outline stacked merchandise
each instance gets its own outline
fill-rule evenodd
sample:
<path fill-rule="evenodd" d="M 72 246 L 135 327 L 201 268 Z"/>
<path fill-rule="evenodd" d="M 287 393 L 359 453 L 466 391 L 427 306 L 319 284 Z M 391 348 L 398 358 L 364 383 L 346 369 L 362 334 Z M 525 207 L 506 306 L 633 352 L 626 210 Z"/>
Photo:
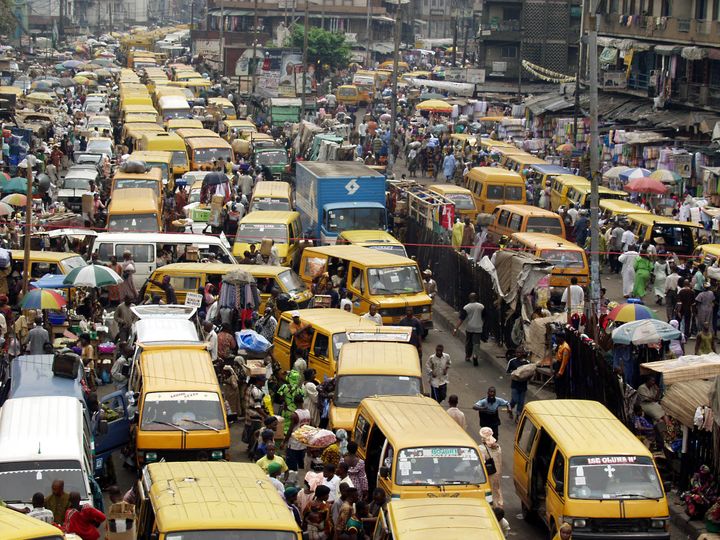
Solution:
<path fill-rule="evenodd" d="M 589 126 L 586 119 L 578 119 L 578 125 L 577 143 L 574 143 L 574 128 L 575 122 L 573 118 L 554 118 L 551 127 L 552 131 L 553 145 L 556 147 L 566 143 L 574 144 L 576 150 L 585 151 L 589 142 Z"/>
<path fill-rule="evenodd" d="M 525 131 L 523 119 L 508 118 L 501 121 L 498 127 L 498 136 L 501 140 L 516 139 L 523 139 Z"/>

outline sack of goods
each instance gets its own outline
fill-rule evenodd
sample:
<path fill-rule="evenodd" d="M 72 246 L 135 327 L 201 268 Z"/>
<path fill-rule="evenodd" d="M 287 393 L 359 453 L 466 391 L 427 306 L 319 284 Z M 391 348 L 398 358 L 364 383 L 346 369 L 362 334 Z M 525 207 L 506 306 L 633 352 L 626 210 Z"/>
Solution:
<path fill-rule="evenodd" d="M 137 160 L 128 160 L 123 163 L 120 167 L 120 171 L 126 173 L 142 174 L 147 171 L 147 167 L 145 162 Z"/>
<path fill-rule="evenodd" d="M 531 363 L 521 366 L 512 371 L 511 375 L 511 379 L 515 381 L 528 381 L 534 376 L 537 366 L 536 364 L 531 362 Z"/>

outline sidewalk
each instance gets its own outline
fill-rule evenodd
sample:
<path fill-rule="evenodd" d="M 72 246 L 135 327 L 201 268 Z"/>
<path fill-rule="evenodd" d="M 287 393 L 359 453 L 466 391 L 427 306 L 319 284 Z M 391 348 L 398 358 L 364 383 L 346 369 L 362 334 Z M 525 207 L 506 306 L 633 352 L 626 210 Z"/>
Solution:
<path fill-rule="evenodd" d="M 667 493 L 671 522 L 682 534 L 686 534 L 689 539 L 696 539 L 705 532 L 704 522 L 700 520 L 689 520 L 680 501 L 677 493 Z M 450 332 L 458 322 L 458 313 L 438 296 L 436 296 L 433 303 L 433 323 Z M 482 344 L 480 352 L 481 356 L 479 360 L 481 367 L 484 363 L 494 366 L 503 373 L 506 371 L 505 348 L 492 341 Z M 530 386 L 528 390 L 527 401 L 531 401 L 539 399 L 555 399 L 554 392 Z M 461 326 L 456 335 L 461 342 L 465 342 L 465 335 L 464 326 Z"/>

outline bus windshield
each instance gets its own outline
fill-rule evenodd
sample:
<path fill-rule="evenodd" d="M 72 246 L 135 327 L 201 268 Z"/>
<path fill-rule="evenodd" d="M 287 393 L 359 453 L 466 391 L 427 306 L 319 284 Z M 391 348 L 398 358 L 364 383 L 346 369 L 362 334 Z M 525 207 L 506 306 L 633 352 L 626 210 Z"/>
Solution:
<path fill-rule="evenodd" d="M 287 244 L 289 240 L 288 229 L 286 225 L 282 224 L 265 224 L 241 223 L 238 228 L 236 241 L 243 243 L 260 243 L 265 238 L 273 239 L 276 243 Z"/>
<path fill-rule="evenodd" d="M 200 163 L 207 163 L 222 158 L 226 161 L 232 161 L 232 152 L 230 148 L 220 147 L 216 147 L 214 148 L 208 148 L 196 149 L 194 152 L 195 162 Z"/>
<path fill-rule="evenodd" d="M 153 213 L 149 214 L 125 215 L 111 215 L 108 226 L 108 232 L 126 232 L 130 231 L 137 232 L 159 232 L 157 218 L 157 214 Z"/>
<path fill-rule="evenodd" d="M 385 208 L 339 208 L 337 209 L 329 210 L 326 214 L 325 224 L 328 231 L 339 233 L 350 230 L 387 230 L 387 218 Z"/>
<path fill-rule="evenodd" d="M 486 477 L 478 453 L 473 447 L 421 447 L 401 450 L 398 455 L 396 479 L 398 485 L 412 486 L 431 485 L 475 485 L 485 483 Z"/>
<path fill-rule="evenodd" d="M 528 217 L 527 223 L 526 232 L 547 233 L 562 236 L 562 226 L 559 218 L 553 217 Z"/>
<path fill-rule="evenodd" d="M 568 492 L 570 497 L 576 499 L 604 500 L 611 499 L 659 499 L 663 497 L 663 493 L 660 482 L 651 458 L 646 456 L 600 456 L 596 457 L 575 457 L 570 459 Z"/>
<path fill-rule="evenodd" d="M 66 492 L 77 491 L 84 501 L 88 497 L 85 485 L 85 476 L 78 461 L 68 460 L 53 460 L 51 461 L 35 461 L 9 462 L 0 464 L 0 499 L 7 503 L 24 502 L 30 502 L 35 492 L 50 493 L 51 484 L 56 480 L 64 480 Z"/>
<path fill-rule="evenodd" d="M 376 295 L 414 293 L 422 292 L 424 289 L 416 266 L 412 265 L 406 265 L 406 266 L 375 268 L 368 269 L 368 278 L 371 294 Z"/>
<path fill-rule="evenodd" d="M 187 431 L 208 430 L 218 430 L 226 428 L 219 396 L 216 392 L 178 391 L 176 392 L 151 392 L 145 398 L 142 412 L 141 429 L 151 431 L 183 430 Z"/>
<path fill-rule="evenodd" d="M 557 267 L 562 268 L 584 268 L 585 264 L 582 255 L 581 251 L 576 251 L 557 249 L 559 250 L 542 250 L 539 257 L 543 259 Z"/>
<path fill-rule="evenodd" d="M 341 407 L 357 407 L 364 398 L 374 395 L 387 395 L 396 396 L 401 395 L 410 396 L 422 393 L 420 378 L 414 377 L 391 375 L 345 375 L 337 377 L 334 405 Z"/>
<path fill-rule="evenodd" d="M 456 210 L 475 210 L 475 206 L 473 198 L 469 194 L 456 193 L 454 194 L 446 194 L 445 197 L 454 203 Z"/>

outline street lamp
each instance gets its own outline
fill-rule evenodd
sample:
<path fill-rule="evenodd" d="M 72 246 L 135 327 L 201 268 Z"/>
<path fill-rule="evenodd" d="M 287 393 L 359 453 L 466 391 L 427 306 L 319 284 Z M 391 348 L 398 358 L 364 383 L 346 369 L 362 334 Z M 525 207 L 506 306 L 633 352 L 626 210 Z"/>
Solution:
<path fill-rule="evenodd" d="M 397 113 L 397 93 L 398 73 L 399 53 L 401 32 L 402 20 L 403 6 L 410 3 L 410 0 L 391 0 L 387 3 L 397 4 L 395 21 L 394 40 L 393 71 L 392 76 L 391 117 L 389 146 L 387 172 L 388 176 L 392 174 L 395 161 L 395 157 L 393 149 L 393 142 L 395 137 Z"/>

